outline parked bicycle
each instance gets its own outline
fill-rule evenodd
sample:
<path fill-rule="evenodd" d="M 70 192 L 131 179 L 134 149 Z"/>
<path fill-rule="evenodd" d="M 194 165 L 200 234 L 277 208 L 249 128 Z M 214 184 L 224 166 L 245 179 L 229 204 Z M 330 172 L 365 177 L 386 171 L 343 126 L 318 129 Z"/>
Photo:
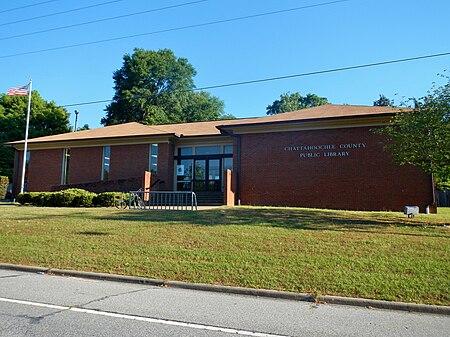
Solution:
<path fill-rule="evenodd" d="M 139 194 L 140 190 L 139 190 L 135 192 L 126 193 L 122 193 L 118 195 L 116 195 L 115 200 L 115 207 L 119 209 L 126 209 L 127 207 L 132 208 L 144 209 L 145 205 L 142 199 Z"/>

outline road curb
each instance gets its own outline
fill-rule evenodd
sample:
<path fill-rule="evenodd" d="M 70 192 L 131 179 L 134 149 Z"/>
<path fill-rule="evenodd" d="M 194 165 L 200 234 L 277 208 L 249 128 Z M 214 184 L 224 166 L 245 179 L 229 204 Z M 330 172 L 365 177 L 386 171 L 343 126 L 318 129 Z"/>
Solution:
<path fill-rule="evenodd" d="M 0 263 L 0 269 L 12 270 L 28 272 L 41 273 L 48 273 L 49 269 L 50 268 L 39 267 L 35 266 L 17 265 L 14 264 Z"/>
<path fill-rule="evenodd" d="M 121 275 L 101 273 L 88 272 L 69 270 L 53 269 L 49 269 L 47 273 L 51 275 L 62 276 L 68 276 L 82 278 L 101 280 L 111 281 L 118 282 L 135 283 L 156 286 L 164 286 L 165 284 L 164 280 L 160 280 L 142 277 L 137 277 Z"/>
<path fill-rule="evenodd" d="M 320 304 L 330 304 L 356 306 L 361 307 L 404 311 L 421 313 L 445 315 L 450 315 L 450 306 L 427 305 L 421 304 L 367 299 L 325 295 L 316 297 L 312 294 L 271 290 L 237 287 L 184 282 L 180 281 L 167 281 L 142 277 L 127 276 L 121 275 L 68 270 L 43 268 L 44 267 L 16 265 L 12 264 L 0 263 L 0 269 L 12 270 L 62 276 L 66 276 L 90 279 L 139 284 L 143 284 L 155 286 L 186 289 L 242 295 L 282 299 L 301 301 L 314 302 Z"/>
<path fill-rule="evenodd" d="M 203 291 L 217 292 L 244 295 L 275 298 L 294 300 L 314 302 L 314 296 L 310 294 L 281 291 L 260 289 L 228 286 L 214 285 L 194 283 L 190 283 L 178 281 L 167 281 L 166 283 L 167 287 L 189 289 Z"/>
<path fill-rule="evenodd" d="M 429 305 L 413 303 L 388 301 L 346 297 L 336 296 L 323 295 L 318 297 L 318 302 L 321 303 L 357 306 L 371 308 L 394 310 L 414 312 L 434 314 L 445 315 L 450 315 L 450 306 Z"/>

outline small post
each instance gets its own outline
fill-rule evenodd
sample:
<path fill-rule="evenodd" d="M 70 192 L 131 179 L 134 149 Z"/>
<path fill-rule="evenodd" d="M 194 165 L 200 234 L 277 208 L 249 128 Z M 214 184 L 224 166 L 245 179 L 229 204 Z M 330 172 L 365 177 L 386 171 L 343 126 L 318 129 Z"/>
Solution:
<path fill-rule="evenodd" d="M 75 116 L 75 120 L 73 132 L 75 132 L 77 127 L 77 123 L 79 111 L 78 110 L 74 110 Z"/>

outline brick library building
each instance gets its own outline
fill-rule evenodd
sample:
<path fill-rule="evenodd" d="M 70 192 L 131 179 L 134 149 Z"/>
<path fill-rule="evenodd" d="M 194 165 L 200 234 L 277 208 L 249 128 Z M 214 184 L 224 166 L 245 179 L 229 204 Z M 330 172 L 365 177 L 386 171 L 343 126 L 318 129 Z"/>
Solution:
<path fill-rule="evenodd" d="M 386 210 L 401 211 L 405 205 L 418 205 L 421 212 L 435 210 L 434 191 L 432 177 L 414 166 L 394 164 L 391 154 L 383 149 L 383 137 L 372 132 L 377 128 L 387 123 L 399 109 L 388 107 L 329 105 L 264 117 L 164 125 L 148 126 L 134 122 L 95 129 L 30 139 L 26 156 L 25 189 L 29 191 L 52 191 L 76 187 L 96 192 L 111 191 L 129 191 L 144 188 L 156 191 L 194 191 L 200 204 L 288 206 L 353 210 Z M 13 191 L 16 195 L 20 189 L 24 141 L 7 143 L 16 149 Z"/>

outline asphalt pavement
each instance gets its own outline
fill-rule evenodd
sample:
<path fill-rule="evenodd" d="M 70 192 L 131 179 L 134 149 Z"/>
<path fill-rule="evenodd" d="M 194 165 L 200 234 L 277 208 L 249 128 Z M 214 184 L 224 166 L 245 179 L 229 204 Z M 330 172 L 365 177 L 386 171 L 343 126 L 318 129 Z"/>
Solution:
<path fill-rule="evenodd" d="M 30 273 L 11 270 L 0 270 L 0 336 L 180 336 L 230 336 L 235 335 L 269 337 L 280 336 L 450 336 L 450 316 L 339 305 L 317 304 L 308 302 L 173 288 L 56 276 L 40 273 Z"/>

